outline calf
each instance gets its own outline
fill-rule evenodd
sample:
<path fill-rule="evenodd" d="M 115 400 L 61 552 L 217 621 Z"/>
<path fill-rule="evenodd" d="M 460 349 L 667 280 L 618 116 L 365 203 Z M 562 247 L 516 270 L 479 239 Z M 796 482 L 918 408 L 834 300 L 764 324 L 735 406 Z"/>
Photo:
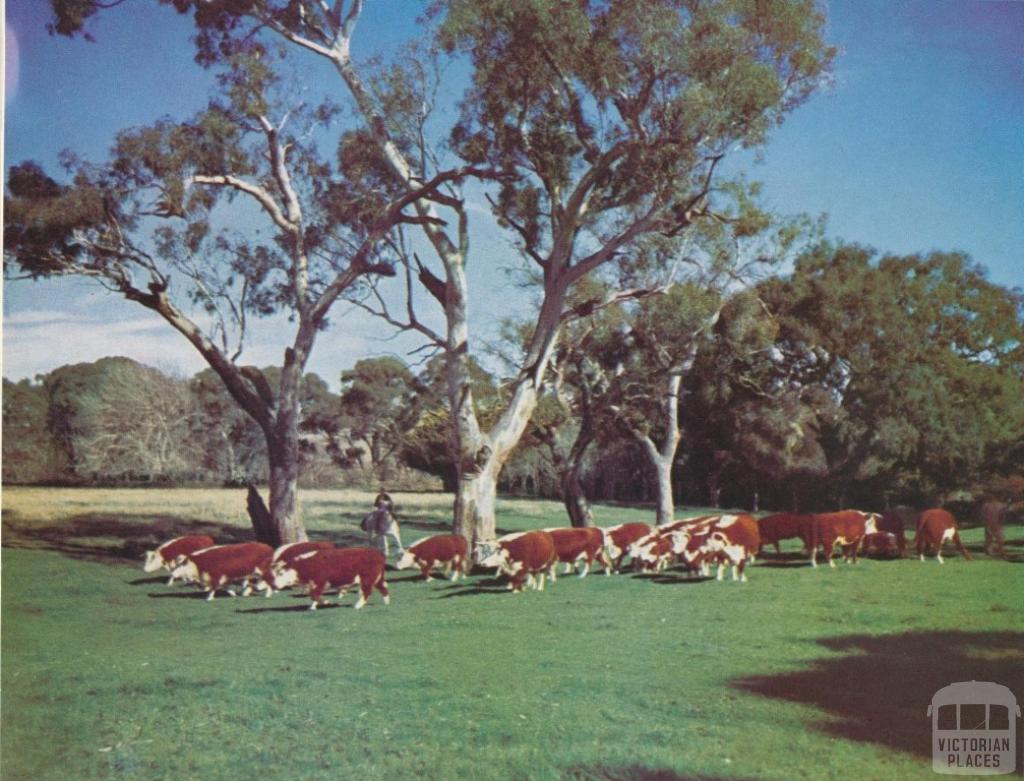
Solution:
<path fill-rule="evenodd" d="M 546 530 L 551 536 L 555 546 L 557 561 L 565 564 L 565 573 L 572 571 L 582 562 L 583 568 L 579 575 L 580 579 L 586 576 L 595 560 L 600 559 L 604 565 L 607 575 L 610 570 L 610 565 L 604 553 L 605 540 L 603 531 L 595 527 L 583 528 L 559 528 Z M 556 580 L 556 566 L 551 572 L 552 583 Z"/>
<path fill-rule="evenodd" d="M 984 526 L 984 549 L 986 554 L 1005 558 L 1004 538 L 1003 529 L 1007 512 L 1007 506 L 1004 502 L 993 499 L 983 503 L 980 508 L 980 516 Z"/>
<path fill-rule="evenodd" d="M 166 585 L 171 585 L 176 577 L 173 571 L 181 565 L 189 554 L 202 549 L 211 547 L 215 545 L 213 538 L 207 535 L 178 536 L 164 543 L 154 550 L 145 552 L 144 572 L 152 572 L 162 568 L 171 573 Z"/>
<path fill-rule="evenodd" d="M 822 546 L 830 566 L 835 567 L 833 557 L 834 549 L 837 544 L 842 547 L 845 561 L 856 564 L 857 552 L 863 537 L 867 534 L 876 534 L 878 530 L 878 515 L 855 510 L 847 510 L 829 513 L 821 513 L 813 515 L 813 535 L 810 547 L 812 566 L 817 567 L 816 555 L 818 546 Z"/>
<path fill-rule="evenodd" d="M 325 591 L 333 589 L 338 591 L 340 597 L 346 588 L 356 585 L 360 586 L 360 597 L 354 607 L 358 610 L 366 604 L 375 587 L 382 594 L 385 605 L 390 603 L 389 591 L 385 579 L 385 557 L 378 549 L 357 547 L 320 550 L 301 555 L 274 574 L 279 588 L 297 584 L 305 587 L 312 601 L 309 610 L 316 610 Z"/>
<path fill-rule="evenodd" d="M 915 540 L 917 551 L 921 561 L 925 561 L 925 548 L 935 548 L 937 560 L 940 564 L 944 563 L 942 556 L 942 544 L 948 541 L 953 542 L 965 560 L 970 561 L 971 557 L 962 542 L 958 531 L 954 516 L 946 510 L 939 508 L 933 508 L 922 512 L 918 520 Z"/>
<path fill-rule="evenodd" d="M 555 544 L 551 534 L 544 531 L 532 531 L 504 537 L 494 543 L 495 549 L 484 555 L 480 562 L 482 567 L 493 567 L 510 577 L 509 588 L 514 592 L 520 592 L 525 582 L 538 590 L 543 590 L 545 575 L 550 573 L 557 560 Z"/>
<path fill-rule="evenodd" d="M 812 537 L 813 516 L 806 514 L 788 513 L 784 512 L 764 516 L 758 522 L 760 542 L 762 547 L 766 544 L 773 544 L 777 554 L 781 555 L 780 541 L 784 539 L 799 538 L 804 544 L 805 550 L 809 548 Z"/>
<path fill-rule="evenodd" d="M 648 524 L 639 522 L 629 522 L 604 529 L 605 549 L 605 555 L 609 564 L 606 574 L 612 570 L 619 572 L 623 559 L 627 554 L 630 545 L 651 533 L 652 529 Z"/>
<path fill-rule="evenodd" d="M 451 581 L 457 581 L 460 574 L 465 576 L 469 566 L 466 539 L 460 535 L 436 535 L 418 541 L 404 551 L 396 566 L 400 570 L 416 565 L 420 568 L 424 580 L 431 581 L 430 570 L 436 565 L 443 564 L 446 577 L 451 572 Z"/>
<path fill-rule="evenodd" d="M 183 576 L 189 580 L 197 583 L 208 592 L 207 600 L 212 602 L 218 589 L 224 588 L 232 597 L 236 593 L 227 586 L 238 581 L 244 584 L 243 596 L 251 593 L 254 584 L 260 579 L 272 581 L 271 561 L 274 551 L 269 545 L 257 542 L 215 546 L 192 553 L 172 574 Z"/>

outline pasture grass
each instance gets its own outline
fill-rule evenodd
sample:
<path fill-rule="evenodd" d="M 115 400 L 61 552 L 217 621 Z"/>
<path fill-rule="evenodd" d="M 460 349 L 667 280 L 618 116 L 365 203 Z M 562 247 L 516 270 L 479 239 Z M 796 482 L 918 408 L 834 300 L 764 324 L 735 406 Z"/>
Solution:
<path fill-rule="evenodd" d="M 2 640 L 2 719 L 0 775 L 4 781 L 47 779 L 400 779 L 638 781 L 931 778 L 928 703 L 935 690 L 955 680 L 992 680 L 1024 694 L 1023 528 L 1010 526 L 1011 561 L 995 561 L 978 552 L 981 530 L 964 533 L 976 561 L 875 561 L 814 571 L 788 545 L 781 560 L 768 556 L 750 569 L 750 583 L 691 581 L 677 574 L 561 577 L 544 591 L 513 595 L 486 572 L 459 583 L 421 583 L 413 571 L 389 572 L 393 603 L 386 608 L 377 594 L 357 613 L 351 593 L 336 606 L 309 613 L 306 598 L 288 594 L 207 602 L 191 587 L 168 587 L 139 568 L 141 551 L 175 534 L 204 530 L 225 541 L 248 537 L 243 490 L 12 489 L 3 493 Z M 357 526 L 372 493 L 305 490 L 301 506 L 311 536 L 349 543 L 361 540 Z M 445 528 L 452 501 L 448 495 L 398 495 L 405 542 Z M 556 502 L 501 500 L 497 525 L 504 531 L 564 524 Z M 645 510 L 598 506 L 598 523 L 651 519 Z"/>

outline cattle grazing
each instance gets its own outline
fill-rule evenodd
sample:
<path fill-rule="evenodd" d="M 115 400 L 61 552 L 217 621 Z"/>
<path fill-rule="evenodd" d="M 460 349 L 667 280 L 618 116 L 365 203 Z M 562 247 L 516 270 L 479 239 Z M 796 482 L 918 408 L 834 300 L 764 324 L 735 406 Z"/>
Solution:
<path fill-rule="evenodd" d="M 914 508 L 903 505 L 898 505 L 882 512 L 878 524 L 878 532 L 888 532 L 895 536 L 899 557 L 903 557 L 907 547 L 906 534 L 906 528 L 915 528 L 918 513 Z"/>
<path fill-rule="evenodd" d="M 703 574 L 709 574 L 711 564 L 718 564 L 716 580 L 723 580 L 725 566 L 732 566 L 732 579 L 747 583 L 746 567 L 753 559 L 760 547 L 760 535 L 757 521 L 748 514 L 727 514 L 720 516 L 713 516 L 681 531 L 673 533 L 673 551 L 677 553 L 691 572 L 698 570 Z"/>
<path fill-rule="evenodd" d="M 171 585 L 175 579 L 174 570 L 181 565 L 189 554 L 215 545 L 213 538 L 207 535 L 188 535 L 174 538 L 164 543 L 154 550 L 145 552 L 144 572 L 152 572 L 162 568 L 171 573 L 166 585 Z"/>
<path fill-rule="evenodd" d="M 833 556 L 836 544 L 842 547 L 845 562 L 856 564 L 857 554 L 862 538 L 867 534 L 876 534 L 878 530 L 878 515 L 857 510 L 847 510 L 835 512 L 814 514 L 813 519 L 813 535 L 810 547 L 811 565 L 817 567 L 816 559 L 818 546 L 822 547 L 830 566 L 835 567 Z"/>
<path fill-rule="evenodd" d="M 769 543 L 774 545 L 776 553 L 781 555 L 780 540 L 798 538 L 803 542 L 805 550 L 809 553 L 809 546 L 813 538 L 813 516 L 809 514 L 800 514 L 783 512 L 765 516 L 758 520 L 759 533 L 762 547 Z"/>
<path fill-rule="evenodd" d="M 961 541 L 954 516 L 946 510 L 939 508 L 934 508 L 923 511 L 918 518 L 915 541 L 917 552 L 921 561 L 925 561 L 925 550 L 934 548 L 939 564 L 945 563 L 942 557 L 942 545 L 949 540 L 953 542 L 965 560 L 970 561 L 971 557 Z"/>
<path fill-rule="evenodd" d="M 346 588 L 358 585 L 361 591 L 360 596 L 354 607 L 358 610 L 366 604 L 375 587 L 382 595 L 385 605 L 389 604 L 390 597 L 385 578 L 386 559 L 380 551 L 374 548 L 356 547 L 352 548 L 338 548 L 315 551 L 298 556 L 290 564 L 278 569 L 274 576 L 279 589 L 297 584 L 306 588 L 311 600 L 310 610 L 316 610 L 324 593 L 330 590 L 336 590 L 340 597 Z"/>
<path fill-rule="evenodd" d="M 555 546 L 557 560 L 565 565 L 565 573 L 575 570 L 582 563 L 582 570 L 579 574 L 580 578 L 586 577 L 595 560 L 602 560 L 607 575 L 610 569 L 604 550 L 605 543 L 603 530 L 594 527 L 584 528 L 559 528 L 546 530 L 551 536 Z M 556 581 L 556 566 L 551 572 L 551 580 Z"/>
<path fill-rule="evenodd" d="M 393 514 L 385 506 L 381 506 L 365 516 L 360 523 L 361 529 L 367 532 L 369 544 L 380 549 L 386 558 L 389 556 L 389 547 L 388 538 L 392 537 L 395 541 L 400 555 L 404 550 L 401 542 L 399 525 Z"/>
<path fill-rule="evenodd" d="M 627 551 L 631 559 L 634 569 L 643 569 L 647 571 L 659 572 L 665 569 L 675 558 L 672 548 L 671 535 L 674 529 L 680 528 L 673 524 L 672 528 L 663 533 L 660 528 L 631 544 Z"/>
<path fill-rule="evenodd" d="M 1004 537 L 1003 529 L 1007 512 L 1007 505 L 1001 501 L 993 499 L 983 503 L 979 510 L 981 519 L 984 526 L 984 550 L 987 555 L 1005 558 Z"/>
<path fill-rule="evenodd" d="M 640 522 L 629 522 L 604 529 L 605 547 L 605 555 L 609 563 L 610 569 L 605 571 L 620 571 L 623 560 L 628 553 L 629 546 L 651 533 L 652 529 L 648 524 Z"/>
<path fill-rule="evenodd" d="M 895 534 L 889 531 L 880 531 L 873 534 L 865 534 L 862 539 L 860 549 L 861 555 L 882 557 L 897 557 L 901 555 L 899 540 Z"/>
<path fill-rule="evenodd" d="M 550 533 L 538 530 L 511 535 L 498 540 L 491 546 L 483 544 L 483 554 L 479 562 L 482 567 L 493 568 L 510 577 L 509 587 L 514 593 L 522 590 L 524 582 L 538 590 L 544 590 L 544 575 L 549 575 L 557 560 L 554 541 Z"/>
<path fill-rule="evenodd" d="M 415 565 L 419 567 L 425 581 L 433 580 L 429 572 L 436 566 L 443 565 L 445 577 L 451 572 L 451 581 L 457 581 L 460 575 L 466 576 L 470 564 L 467 554 L 467 543 L 465 538 L 460 535 L 436 535 L 418 541 L 406 549 L 396 564 L 397 569 L 402 570 Z"/>
<path fill-rule="evenodd" d="M 240 582 L 244 585 L 243 596 L 251 593 L 255 584 L 261 579 L 272 582 L 271 562 L 274 550 L 267 544 L 256 542 L 214 546 L 193 553 L 172 573 L 197 583 L 208 592 L 207 600 L 212 602 L 218 589 L 224 588 L 232 597 L 236 593 L 228 586 Z"/>

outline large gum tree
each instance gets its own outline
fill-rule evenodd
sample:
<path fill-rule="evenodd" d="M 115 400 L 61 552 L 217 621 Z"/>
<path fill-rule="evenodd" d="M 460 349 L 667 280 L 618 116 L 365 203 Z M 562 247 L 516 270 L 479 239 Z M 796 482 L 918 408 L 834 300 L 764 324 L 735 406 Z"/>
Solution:
<path fill-rule="evenodd" d="M 443 310 L 444 330 L 432 331 L 409 305 L 404 325 L 421 331 L 444 352 L 457 482 L 453 529 L 472 541 L 494 538 L 497 476 L 525 429 L 536 406 L 573 286 L 599 267 L 617 261 L 639 238 L 652 233 L 676 233 L 713 211 L 716 175 L 727 152 L 764 143 L 768 131 L 822 83 L 835 51 L 823 41 L 824 15 L 815 0 L 618 0 L 567 2 L 560 0 L 437 0 L 426 5 L 439 50 L 470 66 L 469 84 L 448 137 L 432 133 L 425 114 L 439 92 L 417 92 L 423 57 L 406 70 L 398 66 L 383 78 L 372 78 L 352 57 L 352 40 L 365 4 L 360 0 L 164 0 L 181 11 L 195 13 L 200 61 L 212 62 L 262 36 L 275 36 L 330 63 L 356 104 L 395 186 L 408 195 L 426 187 L 430 194 L 411 203 L 434 257 L 422 261 L 413 274 Z M 482 427 L 472 392 L 469 364 L 471 354 L 469 210 L 461 182 L 477 179 L 500 226 L 510 233 L 522 258 L 539 272 L 541 286 L 533 331 L 526 339 L 523 365 L 509 384 L 506 405 L 492 426 Z M 73 33 L 104 4 L 94 0 L 55 0 L 57 31 Z M 456 67 L 447 71 L 462 84 L 463 74 Z M 457 157 L 447 163 L 446 147 Z M 379 13 L 395 12 L 381 3 Z"/>
<path fill-rule="evenodd" d="M 269 65 L 274 55 L 256 44 L 232 55 L 220 77 L 220 90 L 205 110 L 186 122 L 163 121 L 119 133 L 108 162 L 92 165 L 65 155 L 70 181 L 58 182 L 32 161 L 11 167 L 5 196 L 4 275 L 37 278 L 80 275 L 157 314 L 197 349 L 238 406 L 257 423 L 265 441 L 269 471 L 269 515 L 254 515 L 257 537 L 274 545 L 307 537 L 297 509 L 301 385 L 307 360 L 335 302 L 368 276 L 395 274 L 383 241 L 418 194 L 398 193 L 390 201 L 366 182 L 373 177 L 357 163 L 346 166 L 356 177 L 341 172 L 351 138 L 343 136 L 336 164 L 322 154 L 316 138 L 330 127 L 337 110 L 328 103 L 314 106 L 293 102 Z M 286 314 L 291 322 L 280 371 L 274 378 L 240 360 L 252 317 Z"/>

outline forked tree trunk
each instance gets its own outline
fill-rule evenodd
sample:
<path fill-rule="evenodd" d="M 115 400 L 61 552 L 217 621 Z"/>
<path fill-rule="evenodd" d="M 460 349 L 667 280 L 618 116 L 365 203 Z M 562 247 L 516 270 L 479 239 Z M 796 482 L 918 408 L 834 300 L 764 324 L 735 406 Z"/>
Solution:
<path fill-rule="evenodd" d="M 465 537 L 472 551 L 478 543 L 496 539 L 496 511 L 497 479 L 500 468 L 492 458 L 478 471 L 468 466 L 460 476 L 455 498 L 454 519 L 454 533 Z"/>

